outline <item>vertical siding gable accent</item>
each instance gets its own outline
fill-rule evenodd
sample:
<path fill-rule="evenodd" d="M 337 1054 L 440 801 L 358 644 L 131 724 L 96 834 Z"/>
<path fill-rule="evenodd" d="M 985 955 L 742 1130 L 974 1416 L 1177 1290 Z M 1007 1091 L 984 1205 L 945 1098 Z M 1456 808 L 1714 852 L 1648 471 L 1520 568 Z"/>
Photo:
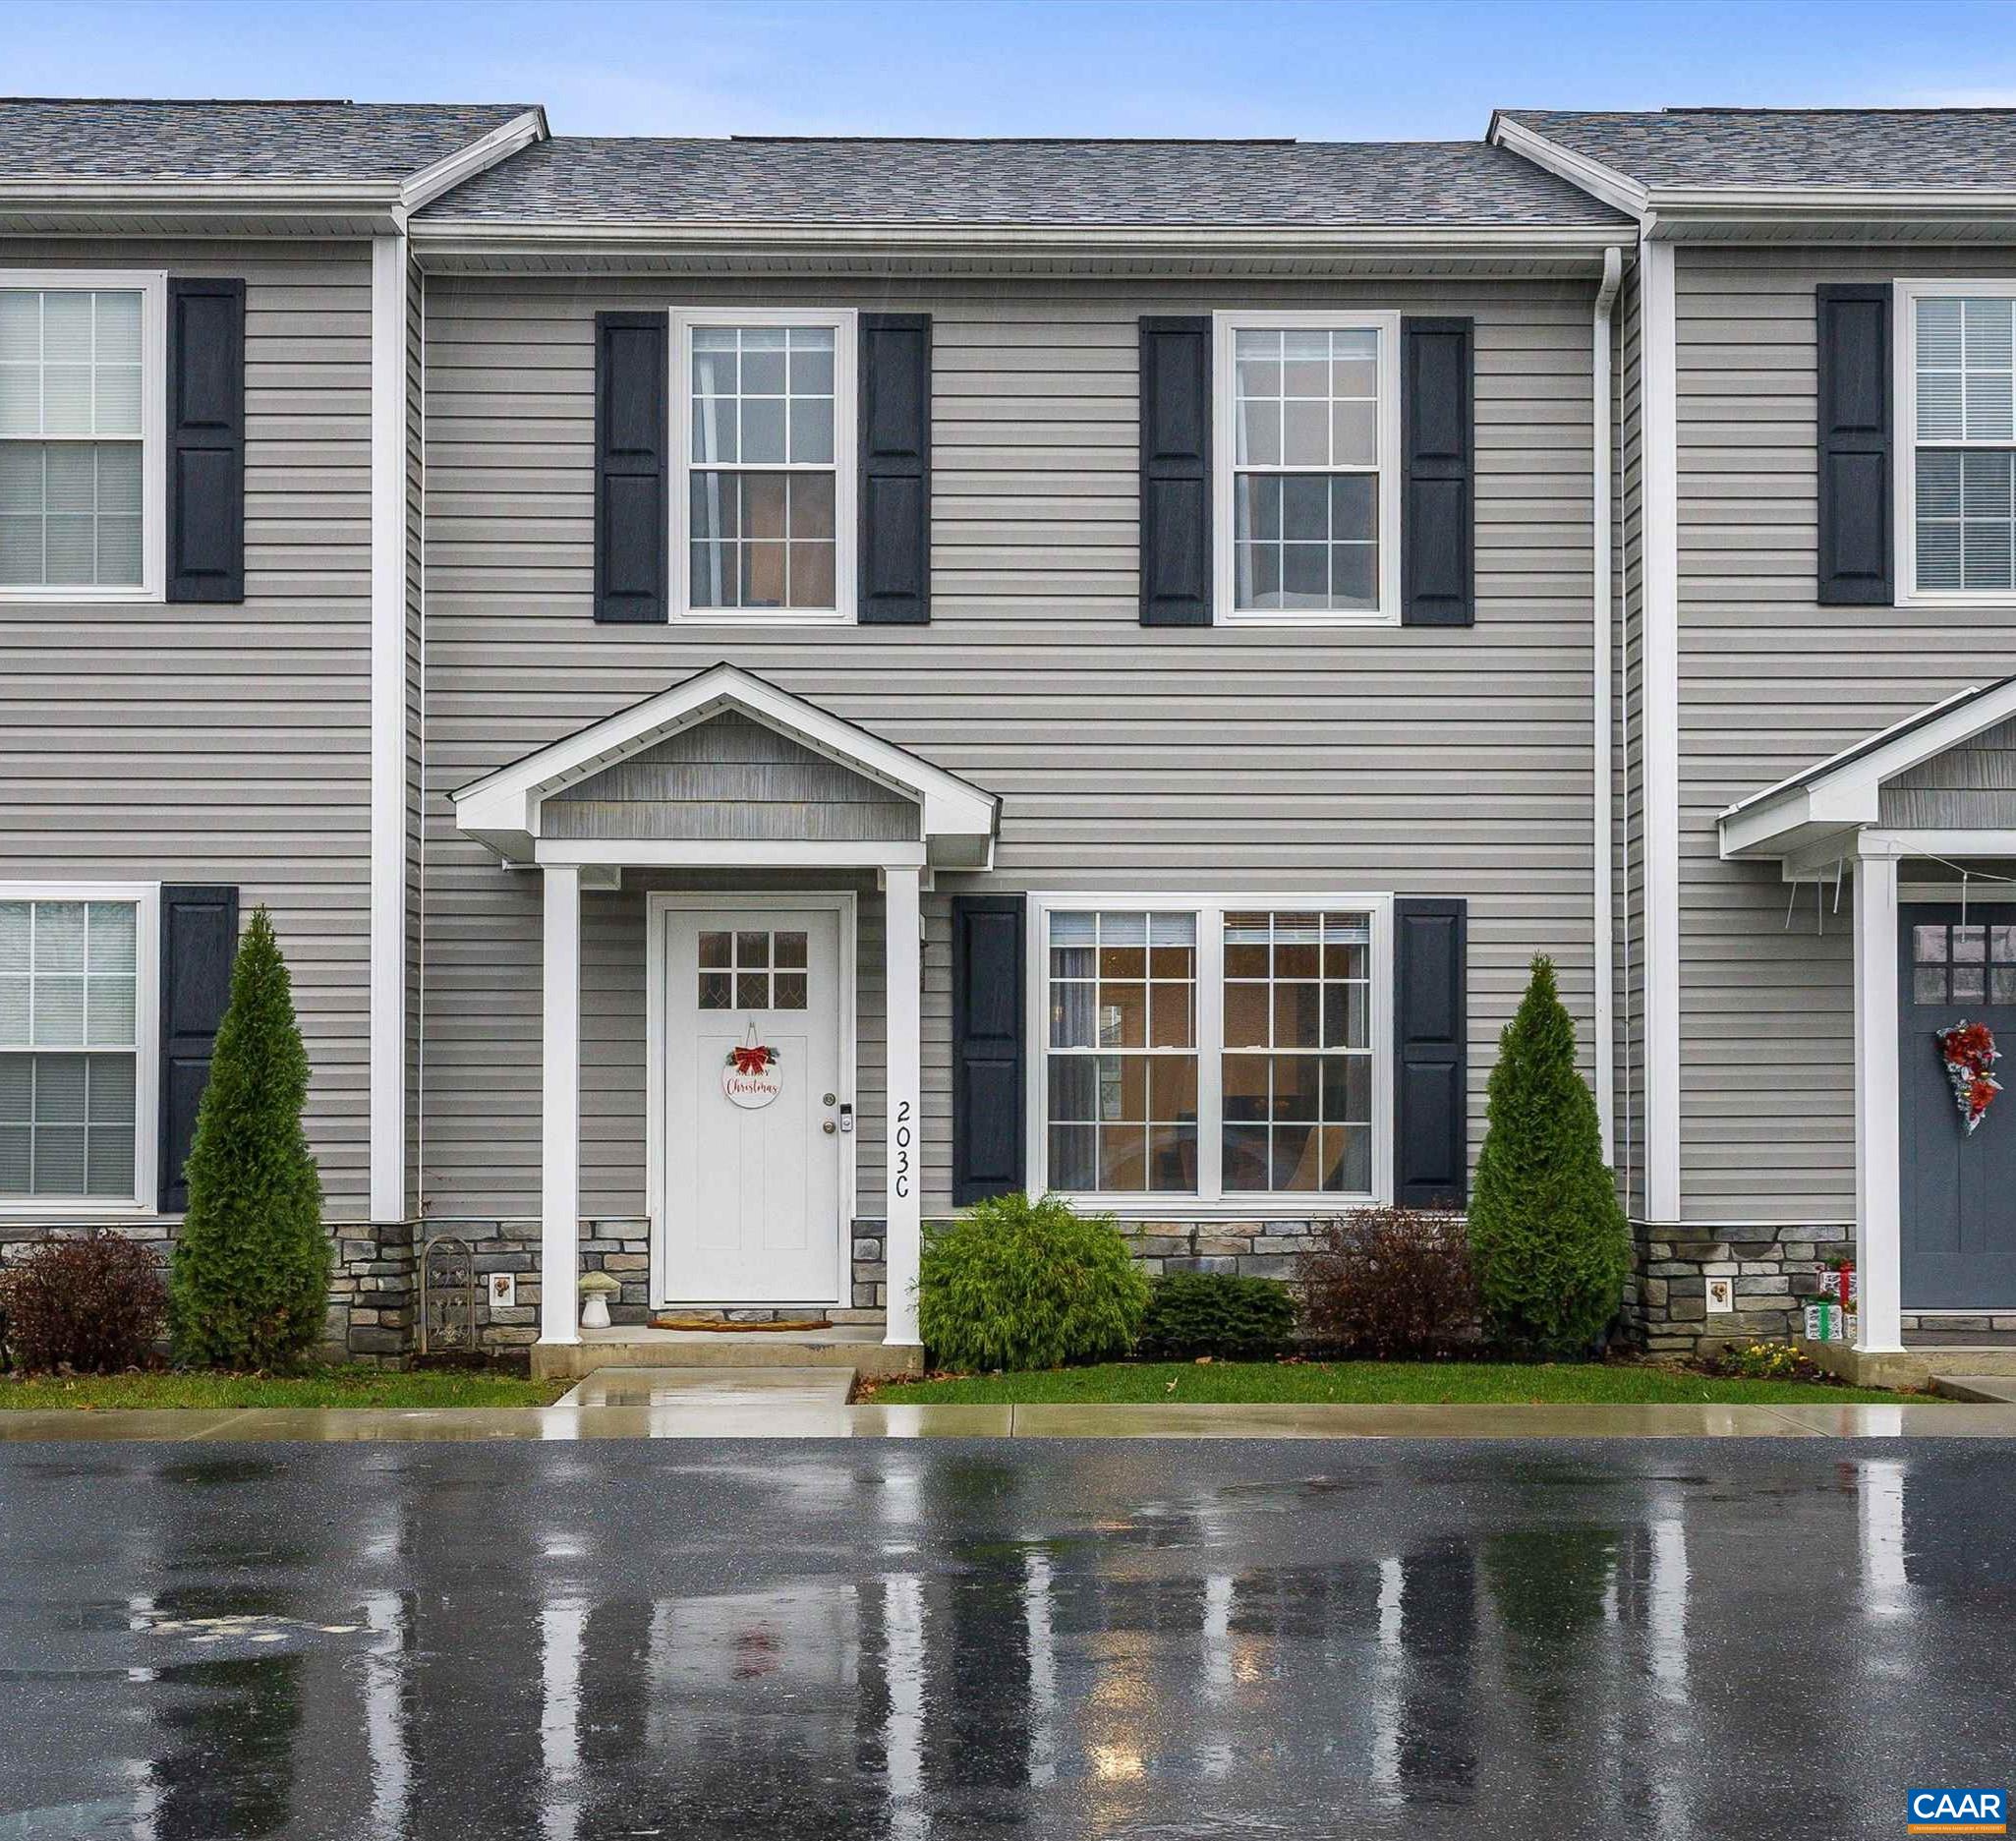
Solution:
<path fill-rule="evenodd" d="M 166 598 L 170 603 L 238 604 L 245 600 L 245 343 L 246 282 L 241 278 L 170 278 L 167 291 L 166 463 L 167 568 Z"/>
<path fill-rule="evenodd" d="M 1394 1085 L 1394 1193 L 1399 1205 L 1420 1207 L 1462 1206 L 1467 1193 L 1467 902 L 1460 898 L 1402 897 L 1395 901 Z"/>
<path fill-rule="evenodd" d="M 1402 624 L 1423 626 L 1469 626 L 1474 623 L 1474 454 L 1473 320 L 1468 317 L 1410 316 L 1402 321 L 1401 389 L 1403 471 L 1402 493 Z"/>
<path fill-rule="evenodd" d="M 1023 1188 L 1026 1180 L 1024 1162 L 1025 897 L 1018 895 L 962 895 L 952 899 L 952 1199 L 955 1207 Z"/>
<path fill-rule="evenodd" d="M 859 574 L 856 619 L 863 624 L 925 624 L 930 620 L 930 533 L 932 348 L 930 316 L 918 314 L 862 314 L 859 322 Z"/>
<path fill-rule="evenodd" d="M 1139 319 L 1140 491 L 1139 496 L 1140 624 L 1206 627 L 1212 624 L 1212 321 L 1208 316 L 1143 316 Z"/>
<path fill-rule="evenodd" d="M 1891 604 L 1894 574 L 1891 496 L 1892 392 L 1891 374 L 1892 290 L 1887 284 L 1819 284 L 1815 288 L 1817 362 L 1817 601 L 1823 604 Z"/>
<path fill-rule="evenodd" d="M 595 482 L 595 619 L 606 623 L 662 623 L 668 619 L 668 316 L 662 312 L 604 312 L 596 316 Z"/>
<path fill-rule="evenodd" d="M 192 1146 L 199 1107 L 207 1081 L 216 1035 L 227 1007 L 238 940 L 239 892 L 234 886 L 165 886 L 160 892 L 158 1145 L 158 1209 L 177 1213 L 187 1207 L 188 1195 L 184 1167 Z"/>

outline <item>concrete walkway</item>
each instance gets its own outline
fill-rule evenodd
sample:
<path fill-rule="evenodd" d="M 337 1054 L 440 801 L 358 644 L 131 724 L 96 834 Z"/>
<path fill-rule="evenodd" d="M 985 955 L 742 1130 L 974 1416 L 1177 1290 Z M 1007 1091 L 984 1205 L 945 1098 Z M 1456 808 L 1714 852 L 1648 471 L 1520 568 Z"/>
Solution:
<path fill-rule="evenodd" d="M 554 1406 L 543 1409 L 384 1409 L 0 1412 L 0 1442 L 38 1440 L 446 1442 L 498 1440 L 928 1438 L 1456 1439 L 1708 1437 L 1874 1438 L 1927 1437 L 2016 1438 L 2016 1404 L 1907 1403 L 1869 1406 L 1515 1405 L 847 1405 L 852 1376 L 845 1370 L 812 1368 L 596 1369 Z"/>

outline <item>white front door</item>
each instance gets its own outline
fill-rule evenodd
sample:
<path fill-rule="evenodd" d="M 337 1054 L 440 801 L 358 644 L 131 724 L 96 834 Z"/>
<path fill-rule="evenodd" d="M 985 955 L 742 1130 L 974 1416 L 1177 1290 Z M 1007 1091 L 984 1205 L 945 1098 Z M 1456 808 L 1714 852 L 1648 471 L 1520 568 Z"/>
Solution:
<path fill-rule="evenodd" d="M 841 916 L 836 906 L 765 906 L 725 896 L 718 907 L 667 907 L 662 938 L 664 1100 L 659 1297 L 696 1304 L 832 1304 L 841 1296 L 842 1181 L 847 1094 L 843 1089 Z M 736 1074 L 732 1051 L 751 1047 L 773 1049 L 777 1058 L 759 1080 Z"/>

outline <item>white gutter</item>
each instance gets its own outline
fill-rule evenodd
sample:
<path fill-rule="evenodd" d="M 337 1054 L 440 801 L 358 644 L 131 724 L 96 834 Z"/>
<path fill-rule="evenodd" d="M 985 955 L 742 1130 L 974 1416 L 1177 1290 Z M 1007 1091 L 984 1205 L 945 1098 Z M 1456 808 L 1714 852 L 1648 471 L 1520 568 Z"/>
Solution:
<path fill-rule="evenodd" d="M 1612 633 L 1612 312 L 1621 284 L 1622 259 L 1614 248 L 1608 252 L 1592 314 L 1592 454 L 1593 798 L 1594 1050 L 1595 1093 L 1604 1162 L 1614 1163 L 1615 1089 L 1613 848 L 1614 840 Z"/>

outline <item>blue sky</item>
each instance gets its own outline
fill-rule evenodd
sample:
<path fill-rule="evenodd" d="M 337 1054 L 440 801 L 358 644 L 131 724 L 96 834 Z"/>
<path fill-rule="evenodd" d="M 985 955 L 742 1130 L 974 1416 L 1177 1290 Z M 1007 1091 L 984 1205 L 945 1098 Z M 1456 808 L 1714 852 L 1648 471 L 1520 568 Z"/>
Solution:
<path fill-rule="evenodd" d="M 542 100 L 559 134 L 854 133 L 883 134 L 1295 135 L 1305 139 L 1469 138 L 1482 132 L 1492 104 L 1645 107 L 1684 103 L 1824 105 L 2016 103 L 2016 5 L 2009 0 L 4 0 L 4 88 L 19 94 L 347 96 L 358 99 Z"/>

